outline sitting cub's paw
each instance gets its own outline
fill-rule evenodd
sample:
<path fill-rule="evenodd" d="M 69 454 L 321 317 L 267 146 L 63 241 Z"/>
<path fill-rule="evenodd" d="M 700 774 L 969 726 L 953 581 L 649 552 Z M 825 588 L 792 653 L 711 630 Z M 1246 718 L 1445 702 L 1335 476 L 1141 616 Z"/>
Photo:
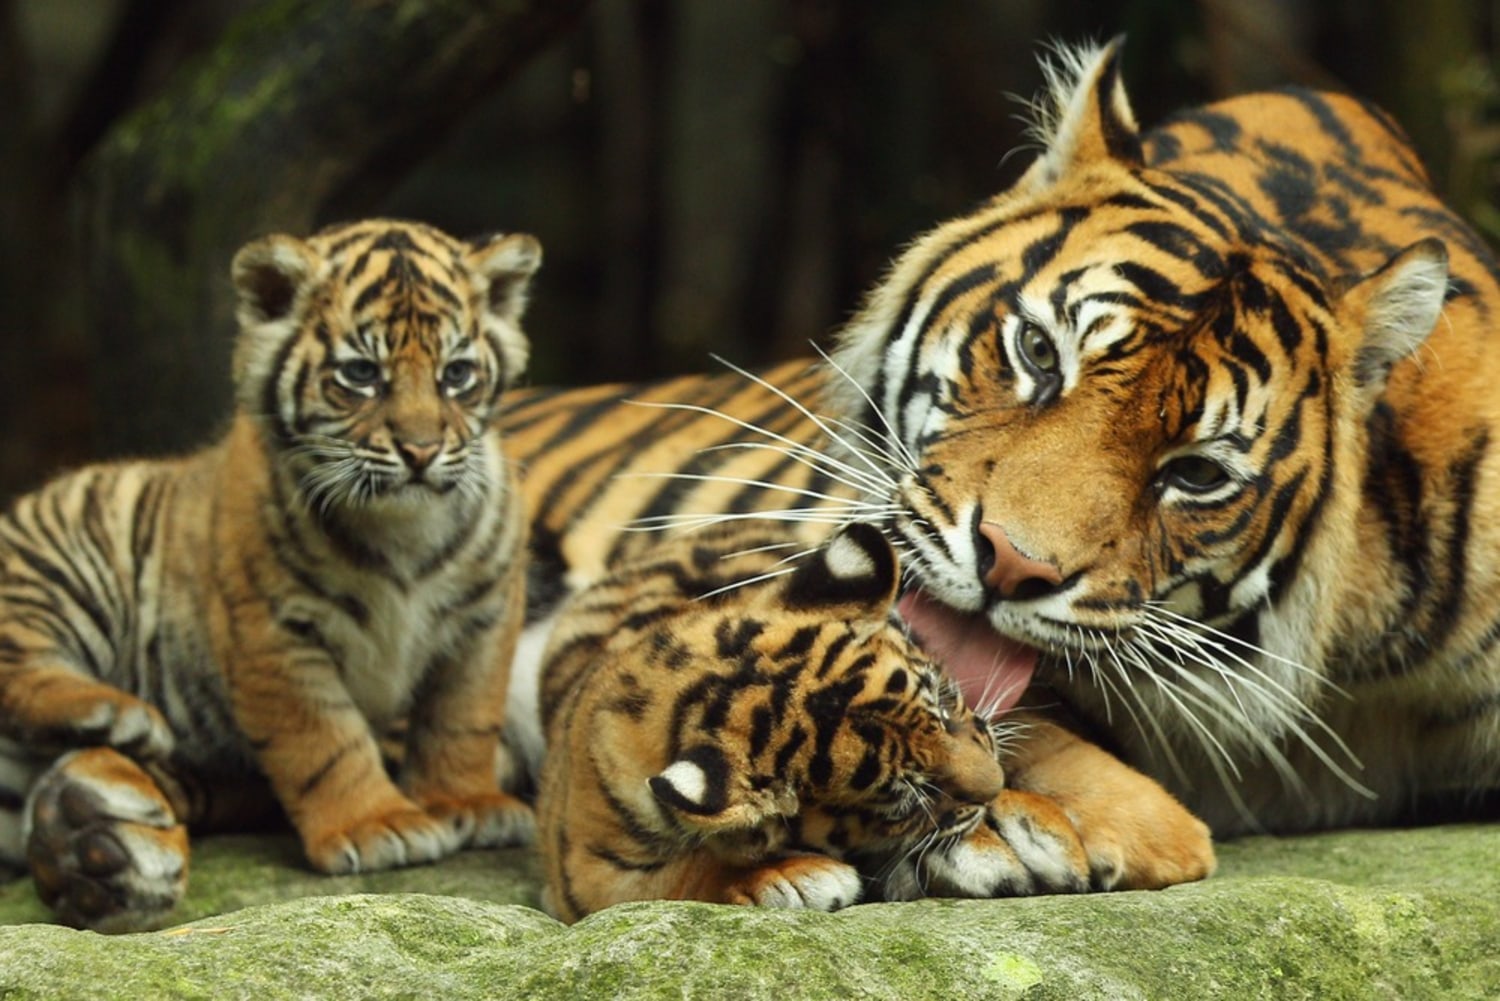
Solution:
<path fill-rule="evenodd" d="M 832 911 L 858 902 L 862 888 L 862 881 L 855 867 L 822 855 L 795 855 L 762 864 L 744 873 L 724 887 L 724 900 L 729 903 L 773 907 Z"/>
<path fill-rule="evenodd" d="M 181 898 L 186 888 L 188 865 L 188 836 L 156 782 L 131 760 L 108 748 L 92 748 L 65 755 L 36 781 L 27 803 L 27 854 L 39 896 L 66 925 L 109 932 L 145 930 L 160 925 Z"/>
<path fill-rule="evenodd" d="M 342 828 L 305 839 L 304 846 L 309 862 L 320 871 L 334 875 L 360 873 L 431 862 L 452 854 L 462 847 L 466 833 L 450 820 L 434 818 L 410 801 L 406 805 L 356 819 Z"/>
<path fill-rule="evenodd" d="M 1017 790 L 1006 790 L 988 805 L 984 820 L 968 834 L 907 855 L 886 874 L 881 891 L 887 900 L 915 899 L 924 896 L 980 898 L 1083 891 L 1089 887 L 1089 861 L 1077 832 L 1061 808 L 1045 797 Z"/>
<path fill-rule="evenodd" d="M 460 838 L 461 847 L 487 848 L 531 845 L 535 839 L 536 824 L 532 808 L 516 797 L 503 792 L 496 792 L 462 798 L 441 796 L 424 797 L 420 801 L 421 806 L 433 818 L 451 825 Z"/>

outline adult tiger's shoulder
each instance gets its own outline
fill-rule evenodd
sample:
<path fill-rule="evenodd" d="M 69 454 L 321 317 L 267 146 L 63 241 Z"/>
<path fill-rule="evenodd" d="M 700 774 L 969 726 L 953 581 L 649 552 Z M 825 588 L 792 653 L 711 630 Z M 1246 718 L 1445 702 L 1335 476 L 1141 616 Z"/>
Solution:
<path fill-rule="evenodd" d="M 1348 96 L 1302 90 L 1247 95 L 1186 112 L 1147 132 L 1138 129 L 1119 72 L 1119 47 L 1077 48 L 1052 61 L 1038 129 L 1042 151 L 1015 185 L 915 240 L 871 291 L 826 364 L 790 363 L 753 380 L 732 375 L 519 398 L 505 416 L 536 500 L 538 598 L 554 597 L 600 573 L 609 555 L 644 543 L 618 529 L 636 519 L 687 522 L 763 510 L 807 524 L 868 520 L 884 525 L 904 550 L 912 627 L 971 691 L 991 684 L 1020 689 L 1165 783 L 1222 833 L 1389 821 L 1500 789 L 1500 396 L 1500 354 L 1491 349 L 1500 289 L 1491 251 L 1438 197 L 1401 131 L 1379 110 Z M 537 631 L 546 630 L 546 601 L 533 608 Z"/>
<path fill-rule="evenodd" d="M 31 866 L 42 896 L 69 923 L 107 929 L 137 928 L 160 919 L 184 890 L 187 825 L 228 827 L 280 805 L 295 823 L 311 864 L 326 872 L 352 872 L 432 860 L 466 845 L 525 839 L 532 827 L 529 808 L 497 790 L 495 741 L 502 724 L 505 680 L 522 612 L 525 523 L 522 498 L 494 427 L 500 394 L 524 368 L 528 346 L 518 324 L 541 249 L 532 237 L 512 234 L 468 244 L 416 223 L 373 220 L 331 228 L 306 239 L 274 235 L 245 245 L 232 262 L 241 327 L 234 354 L 237 413 L 222 440 L 183 458 L 96 466 L 69 473 L 20 500 L 0 520 L 0 860 Z M 370 728 L 410 714 L 409 753 L 400 786 L 387 778 Z"/>

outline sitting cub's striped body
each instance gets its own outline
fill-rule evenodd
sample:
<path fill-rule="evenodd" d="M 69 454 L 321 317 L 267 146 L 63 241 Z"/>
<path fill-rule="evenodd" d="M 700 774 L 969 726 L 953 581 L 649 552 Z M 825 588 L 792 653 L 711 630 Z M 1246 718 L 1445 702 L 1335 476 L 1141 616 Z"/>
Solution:
<path fill-rule="evenodd" d="M 500 393 L 524 367 L 528 347 L 517 325 L 540 247 L 526 235 L 465 244 L 422 225 L 377 220 L 330 229 L 306 240 L 277 235 L 246 245 L 233 262 L 241 329 L 235 352 L 236 416 L 223 440 L 185 458 L 100 465 L 73 472 L 20 499 L 0 521 L 0 855 L 19 864 L 26 849 L 43 896 L 71 923 L 107 929 L 137 928 L 160 919 L 182 890 L 186 872 L 185 827 L 237 826 L 282 807 L 296 826 L 311 864 L 326 872 L 348 872 L 434 860 L 462 846 L 523 840 L 532 826 L 528 808 L 497 790 L 495 742 L 503 721 L 503 691 L 523 603 L 524 509 L 493 425 Z M 406 767 L 399 788 L 384 771 L 371 730 L 406 712 L 412 717 Z M 27 795 L 29 832 L 18 816 Z"/>

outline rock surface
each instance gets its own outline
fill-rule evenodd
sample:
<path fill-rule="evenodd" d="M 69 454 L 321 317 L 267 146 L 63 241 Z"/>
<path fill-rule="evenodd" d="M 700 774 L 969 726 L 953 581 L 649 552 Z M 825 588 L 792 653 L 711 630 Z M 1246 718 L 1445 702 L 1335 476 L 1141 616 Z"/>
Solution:
<path fill-rule="evenodd" d="M 529 853 L 471 852 L 436 866 L 355 877 L 322 877 L 305 870 L 291 838 L 218 837 L 198 844 L 190 894 L 179 915 L 187 923 L 164 931 L 111 938 L 52 926 L 26 880 L 0 886 L 0 952 L 0 998 L 614 998 L 997 998 L 1500 998 L 1500 825 L 1466 825 L 1404 831 L 1347 832 L 1288 839 L 1253 838 L 1221 846 L 1221 874 L 1204 883 L 1153 893 L 865 905 L 832 915 L 667 903 L 623 905 L 566 928 L 536 910 L 537 870 Z"/>

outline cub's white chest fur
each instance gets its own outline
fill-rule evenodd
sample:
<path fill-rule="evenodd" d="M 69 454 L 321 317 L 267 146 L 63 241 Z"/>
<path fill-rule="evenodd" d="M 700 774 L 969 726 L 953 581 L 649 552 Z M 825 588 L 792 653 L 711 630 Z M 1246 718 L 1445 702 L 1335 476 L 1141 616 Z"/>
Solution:
<path fill-rule="evenodd" d="M 344 655 L 340 666 L 343 682 L 363 715 L 374 724 L 386 724 L 407 710 L 412 693 L 423 674 L 439 656 L 452 652 L 454 641 L 452 622 L 444 622 L 439 612 L 456 589 L 425 581 L 423 585 L 405 591 L 391 584 L 366 589 L 364 596 L 369 622 L 363 629 L 353 629 L 344 643 Z"/>

